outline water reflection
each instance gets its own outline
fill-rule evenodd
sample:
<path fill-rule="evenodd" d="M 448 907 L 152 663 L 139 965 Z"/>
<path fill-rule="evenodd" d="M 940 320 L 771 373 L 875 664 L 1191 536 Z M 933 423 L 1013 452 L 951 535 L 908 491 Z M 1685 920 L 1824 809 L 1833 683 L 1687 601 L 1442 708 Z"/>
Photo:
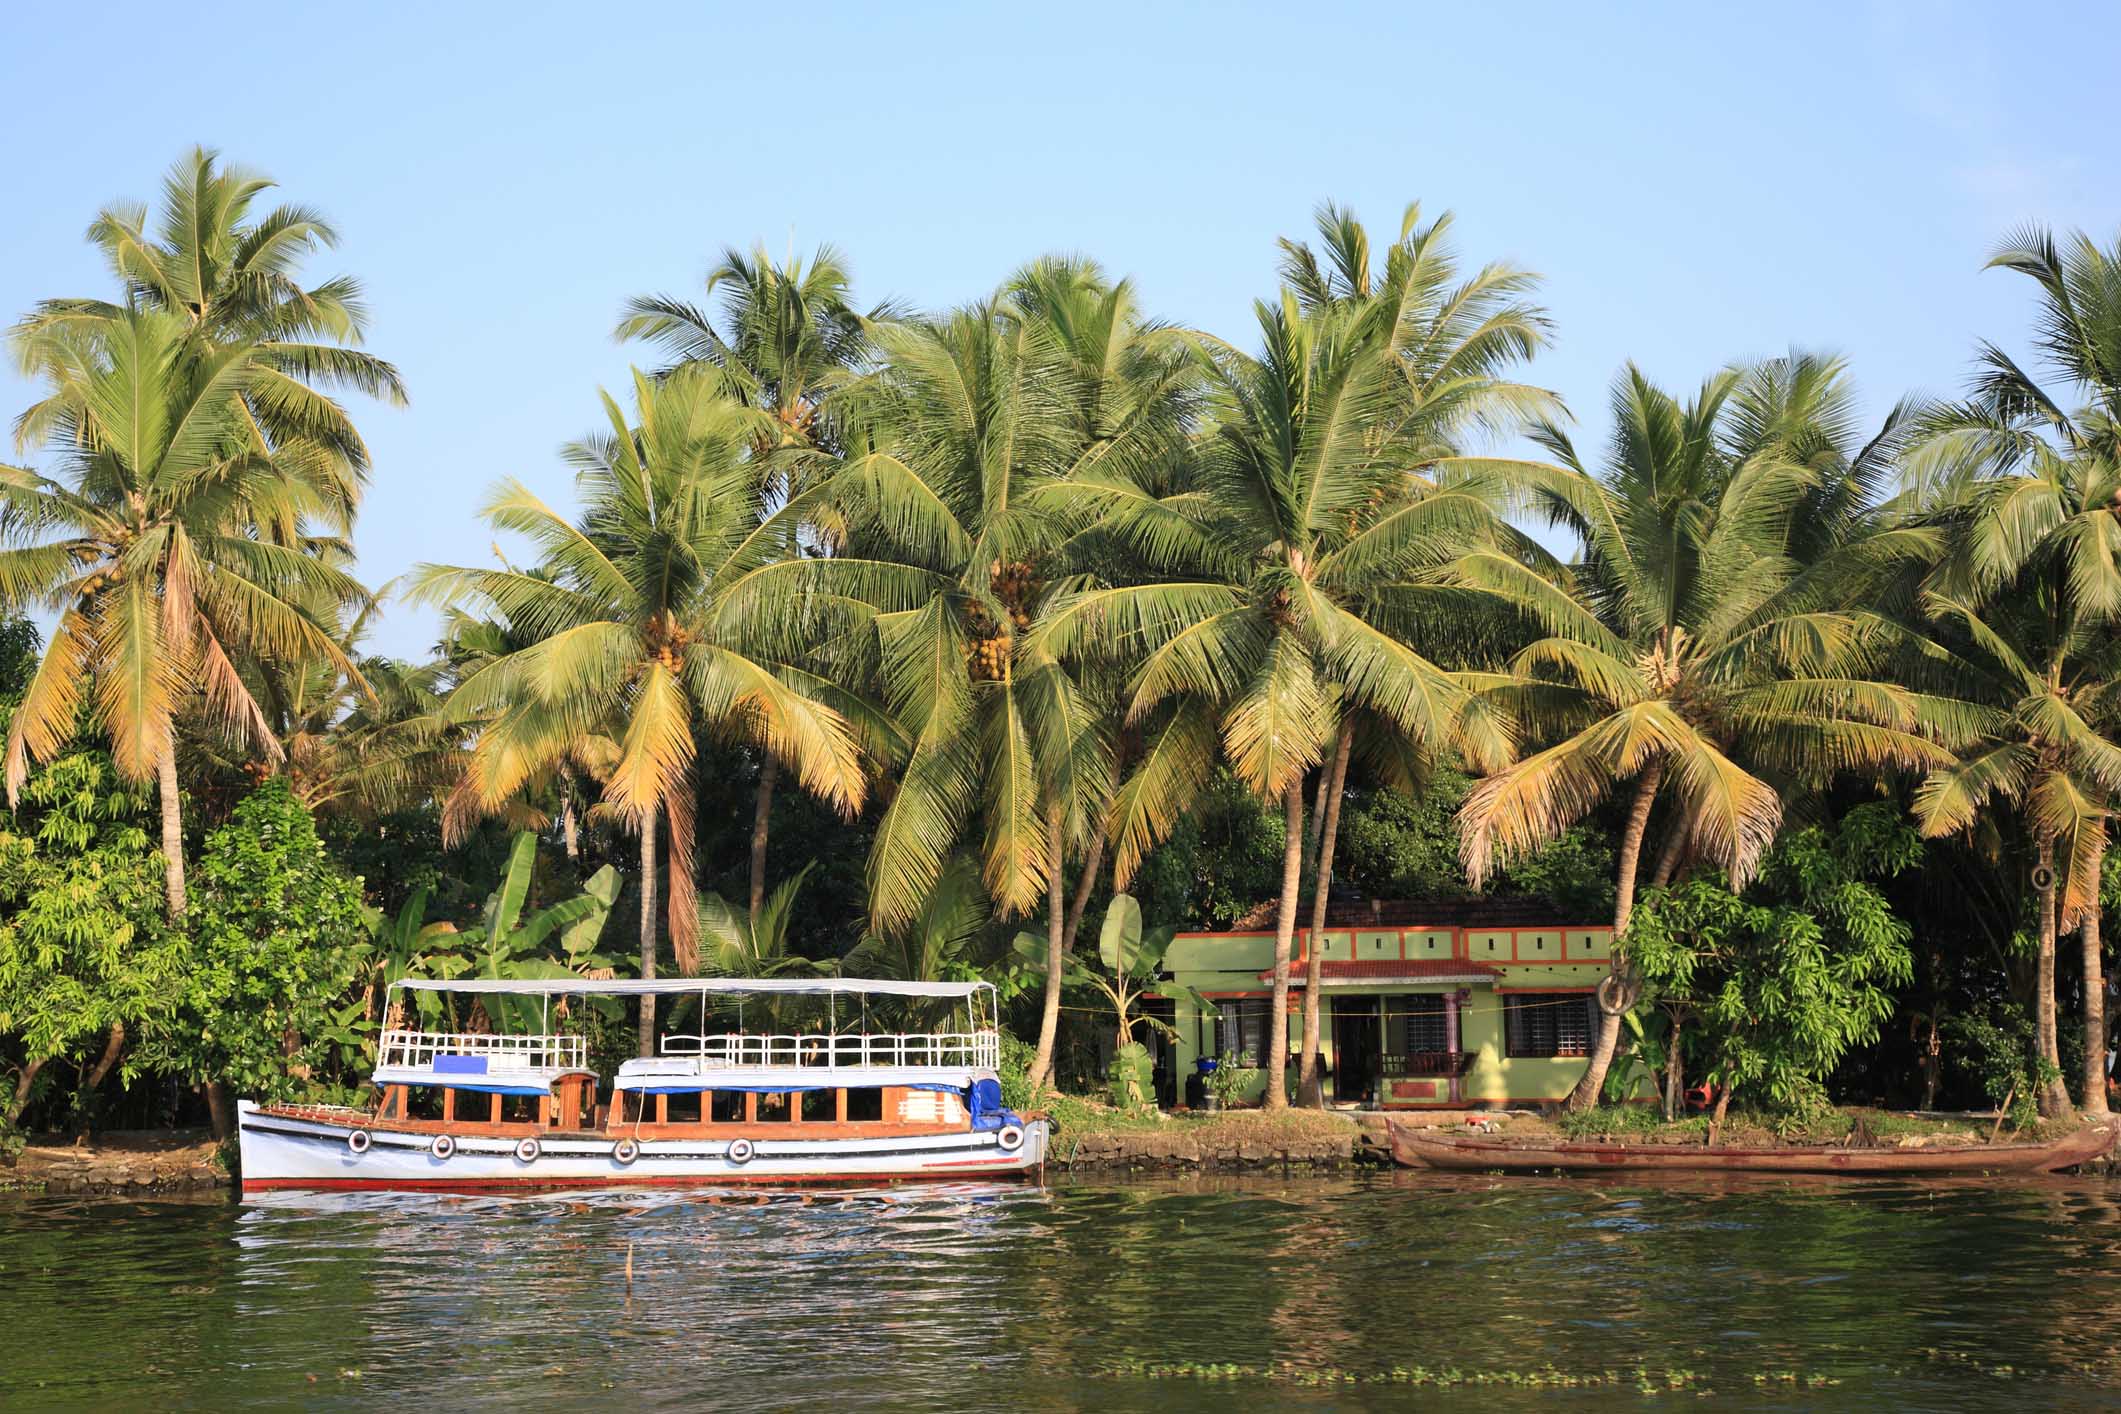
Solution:
<path fill-rule="evenodd" d="M 435 1408 L 571 1408 L 606 1399 L 650 1407 L 963 1407 L 1220 1409 L 1233 1402 L 1397 1408 L 1411 1390 L 1361 1381 L 1414 1371 L 1574 1380 L 1641 1367 L 1685 1376 L 1686 1386 L 1798 1404 L 1830 1390 L 1832 1402 L 1970 1408 L 2033 1401 L 2047 1407 L 2103 1407 L 2103 1356 L 2121 1330 L 2121 1205 L 2109 1187 L 2065 1181 L 2009 1186 L 1668 1178 L 1619 1184 L 1403 1174 L 1349 1180 L 1277 1179 L 820 1193 L 496 1198 L 283 1195 L 268 1205 L 0 1200 L 0 1275 L 14 1300 L 0 1402 L 21 1407 L 366 1407 L 416 1396 Z M 1539 1392 L 1488 1385 L 1453 1391 L 1478 1406 L 1534 1401 Z M 1631 1374 L 1621 1386 L 1572 1387 L 1573 1401 L 1635 1405 Z M 1245 1365 L 1237 1384 L 1200 1379 L 1201 1366 Z"/>

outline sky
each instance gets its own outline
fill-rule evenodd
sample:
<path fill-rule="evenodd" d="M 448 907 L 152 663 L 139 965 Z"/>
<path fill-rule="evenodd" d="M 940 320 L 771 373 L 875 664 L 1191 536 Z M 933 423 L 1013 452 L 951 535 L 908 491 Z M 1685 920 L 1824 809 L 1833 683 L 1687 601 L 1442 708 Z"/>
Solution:
<path fill-rule="evenodd" d="M 491 563 L 493 541 L 476 508 L 497 478 L 518 477 L 558 504 L 573 504 L 556 448 L 597 424 L 596 392 L 654 356 L 609 336 L 625 299 L 644 292 L 695 294 L 724 246 L 762 243 L 777 256 L 831 241 L 850 259 L 862 303 L 891 298 L 937 310 L 978 296 L 1037 254 L 1078 252 L 1135 279 L 1151 313 L 1252 347 L 1252 300 L 1274 294 L 1275 237 L 1306 235 L 1320 200 L 1340 201 L 1388 237 L 1408 202 L 1456 212 L 1460 253 L 1537 270 L 1557 338 L 1528 375 L 1566 397 L 1586 446 L 1603 437 L 1606 388 L 1627 359 L 1678 391 L 1730 361 L 1804 347 L 1844 354 L 1875 416 L 1905 392 L 1950 393 L 1965 379 L 1977 339 L 2021 346 L 2031 310 L 2028 281 L 1981 267 L 1996 242 L 2027 221 L 2088 230 L 2106 244 L 2121 231 L 2121 159 L 2109 88 L 2078 56 L 2121 51 L 2121 8 L 2104 4 L 1166 5 L 634 5 L 11 5 L 0 16 L 0 80 L 15 132 L 0 179 L 0 315 L 49 297 L 113 292 L 82 231 L 105 202 L 153 199 L 163 170 L 194 142 L 273 176 L 289 199 L 321 207 L 344 237 L 307 271 L 360 277 L 372 311 L 368 348 L 398 365 L 412 393 L 404 410 L 355 401 L 375 466 L 356 537 L 364 579 L 380 585 L 420 562 Z M 417 659 L 433 644 L 433 617 L 401 606 L 387 612 L 369 647 Z M 0 368 L 0 409 L 11 419 L 36 390 Z"/>

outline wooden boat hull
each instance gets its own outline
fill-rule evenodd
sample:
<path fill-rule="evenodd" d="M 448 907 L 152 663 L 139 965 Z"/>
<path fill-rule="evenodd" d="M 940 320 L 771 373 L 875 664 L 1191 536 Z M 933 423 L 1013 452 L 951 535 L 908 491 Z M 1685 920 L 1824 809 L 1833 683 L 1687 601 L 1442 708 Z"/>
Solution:
<path fill-rule="evenodd" d="M 518 1137 L 458 1136 L 453 1154 L 440 1159 L 432 1152 L 433 1132 L 393 1131 L 389 1126 L 281 1113 L 243 1101 L 237 1109 L 243 1195 L 286 1190 L 354 1191 L 514 1192 L 642 1187 L 709 1188 L 730 1185 L 877 1184 L 1027 1177 L 1044 1163 L 1050 1127 L 1041 1119 L 1023 1123 L 1021 1143 L 1011 1151 L 993 1131 L 868 1138 L 763 1138 L 752 1141 L 749 1159 L 734 1158 L 729 1139 L 642 1139 L 631 1162 L 621 1161 L 619 1136 L 541 1135 L 536 1157 L 525 1161 L 516 1152 Z M 368 1135 L 361 1153 L 348 1141 L 356 1131 Z"/>
<path fill-rule="evenodd" d="M 1541 1172 L 1737 1172 L 1861 1176 L 2051 1172 L 2084 1164 L 2106 1155 L 2115 1146 L 2116 1130 L 2112 1123 L 2088 1126 L 2053 1143 L 1866 1149 L 1813 1146 L 1760 1147 L 1568 1142 L 1530 1144 L 1499 1139 L 1426 1134 L 1399 1120 L 1389 1124 L 1394 1161 L 1403 1166 L 1462 1171 Z"/>

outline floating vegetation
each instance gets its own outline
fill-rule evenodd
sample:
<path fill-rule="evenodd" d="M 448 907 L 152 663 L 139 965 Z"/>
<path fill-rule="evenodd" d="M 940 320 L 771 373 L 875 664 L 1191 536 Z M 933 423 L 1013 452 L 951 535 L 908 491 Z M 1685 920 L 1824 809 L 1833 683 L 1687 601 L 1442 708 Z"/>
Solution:
<path fill-rule="evenodd" d="M 1708 1393 L 1706 1372 L 1680 1368 L 1653 1369 L 1644 1365 L 1628 1369 L 1573 1371 L 1550 1365 L 1520 1369 L 1403 1366 L 1366 1370 L 1285 1362 L 1263 1365 L 1197 1362 L 1154 1362 L 1129 1360 L 1106 1364 L 1093 1372 L 1099 1378 L 1241 1383 L 1258 1382 L 1309 1388 L 1381 1385 L 1433 1387 L 1509 1387 L 1543 1389 L 1631 1388 L 1646 1396 L 1675 1392 Z M 1760 1371 L 1736 1378 L 1757 1386 L 1778 1385 L 1793 1388 L 1821 1389 L 1840 1383 L 1830 1376 L 1786 1369 Z"/>

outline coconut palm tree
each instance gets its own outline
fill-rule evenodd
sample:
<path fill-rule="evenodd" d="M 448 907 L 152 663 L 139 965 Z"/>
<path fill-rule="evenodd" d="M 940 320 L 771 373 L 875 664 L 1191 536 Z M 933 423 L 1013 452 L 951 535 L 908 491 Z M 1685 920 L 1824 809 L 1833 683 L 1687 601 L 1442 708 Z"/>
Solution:
<path fill-rule="evenodd" d="M 1548 745 L 1479 782 L 1461 807 L 1462 855 L 1471 878 L 1481 883 L 1501 860 L 1551 840 L 1616 792 L 1625 798 L 1616 883 L 1613 975 L 1600 990 L 1602 1021 L 1572 1108 L 1595 1105 L 1636 985 L 1626 965 L 1626 937 L 1645 837 L 1659 799 L 1669 800 L 1668 854 L 1712 863 L 1742 883 L 1773 839 L 1784 810 L 1777 782 L 1814 782 L 1838 770 L 1924 769 L 1950 760 L 1944 739 L 1965 716 L 1935 698 L 1877 680 L 1876 667 L 1897 640 L 1877 615 L 1841 609 L 1848 567 L 1831 556 L 1807 566 L 1792 555 L 1799 513 L 1822 495 L 1821 456 L 1797 457 L 1780 435 L 1752 445 L 1730 425 L 1733 400 L 1748 380 L 1736 369 L 1715 375 L 1684 405 L 1629 367 L 1614 386 L 1614 431 L 1605 465 L 1594 474 L 1558 427 L 1538 433 L 1561 465 L 1552 474 L 1526 469 L 1553 520 L 1575 532 L 1584 547 L 1570 587 L 1547 584 L 1495 559 L 1468 559 L 1460 573 L 1518 601 L 1547 631 L 1515 655 L 1511 678 L 1496 681 L 1491 692 Z M 1754 387 L 1766 423 L 1772 388 Z M 1850 556 L 1883 553 L 1859 541 Z"/>
<path fill-rule="evenodd" d="M 1551 392 L 1512 379 L 1510 371 L 1546 346 L 1550 324 L 1543 310 L 1529 300 L 1538 278 L 1508 264 L 1492 263 L 1463 278 L 1450 241 L 1451 213 L 1423 224 L 1419 202 L 1406 207 L 1397 236 L 1376 265 L 1369 231 L 1346 209 L 1327 202 L 1314 217 L 1319 247 L 1283 239 L 1282 278 L 1308 312 L 1328 311 L 1359 320 L 1382 345 L 1389 370 L 1389 410 L 1375 436 L 1390 443 L 1413 482 L 1385 501 L 1412 508 L 1439 477 L 1495 463 L 1469 455 L 1471 440 L 1564 414 Z M 1310 830 L 1312 889 L 1311 938 L 1321 937 L 1325 929 L 1341 803 L 1359 730 L 1373 741 L 1389 724 L 1357 715 L 1342 723 L 1319 785 Z M 1413 613 L 1417 592 L 1392 576 L 1380 586 L 1402 618 L 1393 630 L 1439 662 L 1470 637 L 1467 616 L 1477 609 L 1461 599 L 1447 615 Z M 1323 1104 L 1319 1045 L 1322 948 L 1308 947 L 1298 1091 L 1301 1103 Z M 1537 563 L 1546 559 L 1536 544 L 1511 537 L 1497 525 L 1487 538 L 1507 543 L 1517 559 Z M 1466 542 L 1445 539 L 1431 557 L 1446 557 Z M 1409 783 L 1427 778 L 1426 768 L 1400 774 Z M 1424 761 L 1421 743 L 1411 742 L 1412 760 Z"/>
<path fill-rule="evenodd" d="M 1162 495 L 1125 476 L 1079 478 L 1063 492 L 1081 512 L 1098 514 L 1100 534 L 1131 547 L 1142 563 L 1127 583 L 1080 583 L 1055 597 L 1032 639 L 1033 649 L 1075 661 L 1107 654 L 1135 663 L 1124 692 L 1127 723 L 1143 732 L 1142 748 L 1113 808 L 1115 878 L 1121 883 L 1207 780 L 1218 752 L 1252 791 L 1283 808 L 1286 833 L 1276 935 L 1272 1014 L 1284 1016 L 1301 873 L 1305 776 L 1320 763 L 1348 713 L 1371 713 L 1410 742 L 1458 748 L 1481 762 L 1497 759 L 1509 745 L 1457 679 L 1384 627 L 1406 608 L 1397 596 L 1496 525 L 1490 505 L 1477 490 L 1419 476 L 1417 421 L 1402 420 L 1404 371 L 1395 364 L 1385 304 L 1305 309 L 1293 289 L 1278 303 L 1257 305 L 1264 352 L 1257 358 L 1206 344 L 1199 355 L 1212 392 L 1212 417 L 1185 475 Z M 1285 1106 L 1286 1028 L 1270 1028 L 1267 1104 Z"/>
<path fill-rule="evenodd" d="M 821 700 L 831 689 L 793 661 L 801 645 L 821 631 L 822 611 L 793 596 L 794 581 L 770 574 L 800 500 L 766 514 L 763 484 L 750 460 L 762 417 L 722 397 L 707 375 L 683 369 L 660 382 L 635 374 L 635 415 L 605 395 L 608 430 L 566 448 L 584 505 L 572 522 L 518 483 L 502 483 L 484 509 L 494 528 L 527 537 L 540 553 L 538 572 L 425 565 L 416 575 L 414 598 L 467 606 L 504 624 L 528 643 L 473 671 L 449 697 L 449 717 L 482 722 L 466 773 L 481 801 L 496 806 L 568 756 L 583 739 L 610 732 L 620 747 L 602 786 L 604 807 L 640 829 L 642 861 L 642 972 L 654 976 L 658 940 L 656 890 L 659 827 L 669 832 L 668 914 L 673 951 L 682 972 L 697 969 L 697 909 L 692 856 L 692 767 L 700 728 L 775 755 L 811 792 L 852 813 L 867 788 L 847 718 Z M 654 1007 L 645 1005 L 641 1044 L 653 1047 Z"/>
<path fill-rule="evenodd" d="M 359 281 L 342 275 L 307 287 L 299 279 L 304 258 L 338 242 L 335 229 L 310 207 L 283 204 L 261 214 L 256 208 L 274 184 L 262 175 L 222 163 L 214 150 L 196 147 L 173 165 L 164 181 L 162 217 L 152 224 L 146 206 L 120 203 L 102 210 L 86 232 L 124 291 L 120 299 L 65 298 L 43 301 L 10 332 L 22 369 L 47 381 L 47 394 L 17 418 L 17 445 L 38 445 L 59 426 L 92 427 L 98 413 L 83 383 L 81 348 L 93 349 L 120 333 L 130 312 L 158 311 L 182 320 L 185 357 L 245 346 L 250 373 L 237 391 L 252 452 L 304 457 L 310 473 L 282 488 L 293 496 L 262 529 L 293 544 L 303 517 L 315 517 L 340 535 L 348 532 L 368 467 L 367 448 L 345 411 L 325 390 L 348 389 L 403 405 L 405 386 L 393 366 L 359 349 L 367 318 Z"/>
<path fill-rule="evenodd" d="M 1992 798 L 2013 802 L 2023 810 L 2035 842 L 2039 900 L 2036 1037 L 2042 1059 L 2060 1068 L 2054 990 L 2056 930 L 2079 927 L 2085 968 L 2085 1107 L 2106 1112 L 2106 1026 L 2098 878 L 2114 791 L 2116 715 L 2107 685 L 2117 661 L 2114 643 L 2121 609 L 2121 399 L 2121 241 L 2105 250 L 2081 232 L 2060 241 L 2043 228 L 2026 228 L 2007 239 L 1988 264 L 2030 277 L 2038 288 L 2032 364 L 2024 366 L 1992 342 L 1979 346 L 1980 375 L 1965 399 L 1924 409 L 1906 462 L 1916 522 L 1941 532 L 1923 597 L 1949 647 L 1939 680 L 1990 714 L 1980 743 L 1958 767 L 1933 777 L 1917 804 L 1929 832 L 1957 832 Z M 2054 1078 L 2041 1087 L 2043 1112 L 2067 1110 L 2067 1089 Z M 2063 861 L 2058 881 L 2051 866 L 2058 847 Z"/>
<path fill-rule="evenodd" d="M 867 332 L 871 322 L 897 317 L 897 307 L 885 303 L 860 314 L 853 305 L 851 274 L 838 251 L 826 244 L 808 259 L 775 264 L 761 246 L 749 254 L 726 247 L 720 264 L 707 276 L 705 294 L 721 296 L 721 323 L 696 303 L 669 295 L 634 297 L 614 332 L 619 339 L 642 339 L 664 349 L 675 366 L 712 369 L 731 398 L 769 413 L 773 422 L 758 444 L 754 465 L 773 482 L 773 503 L 794 494 L 830 461 L 815 454 L 838 446 L 825 415 L 825 394 L 835 383 L 868 367 L 874 354 Z M 756 928 L 766 903 L 766 865 L 771 807 L 779 776 L 779 762 L 769 754 L 760 763 L 751 842 L 749 918 Z M 840 528 L 828 507 L 820 506 L 812 525 L 790 525 L 790 533 L 820 549 L 836 541 Z"/>
<path fill-rule="evenodd" d="M 49 761 L 71 742 L 85 712 L 128 781 L 158 781 L 168 907 L 181 916 L 186 899 L 175 741 L 177 714 L 194 700 L 213 724 L 272 760 L 283 749 L 239 665 L 250 654 L 280 661 L 321 660 L 358 686 L 361 674 L 314 610 L 365 604 L 367 591 L 325 559 L 258 534 L 259 509 L 281 507 L 308 494 L 314 464 L 304 456 L 260 445 L 244 411 L 277 373 L 249 344 L 198 348 L 187 317 L 150 308 L 114 312 L 91 340 L 71 342 L 66 401 L 48 426 L 57 467 L 51 479 L 20 468 L 0 472 L 8 547 L 0 552 L 0 603 L 41 606 L 58 615 L 48 644 L 9 726 L 5 777 L 12 800 L 34 762 Z"/>
<path fill-rule="evenodd" d="M 837 400 L 848 443 L 829 490 L 849 529 L 844 553 L 787 567 L 836 597 L 875 604 L 869 659 L 908 744 L 897 788 L 880 821 L 870 861 L 872 931 L 900 929 L 922 908 L 968 829 L 979 828 L 983 886 L 1005 917 L 1047 903 L 1051 947 L 1064 943 L 1067 857 L 1091 835 L 1109 792 L 1111 739 L 1095 690 L 1031 647 L 1025 633 L 1038 602 L 1067 566 L 1066 539 L 1084 523 L 1041 491 L 1148 459 L 1177 442 L 1186 386 L 1181 359 L 1164 332 L 1140 320 L 1131 289 L 1078 262 L 1044 262 L 1023 272 L 997 296 L 943 318 L 877 325 L 880 369 L 850 384 Z M 1050 1070 L 1054 1024 L 1042 1023 L 1034 1077 Z M 1057 1019 L 1057 991 L 1046 1012 Z"/>

